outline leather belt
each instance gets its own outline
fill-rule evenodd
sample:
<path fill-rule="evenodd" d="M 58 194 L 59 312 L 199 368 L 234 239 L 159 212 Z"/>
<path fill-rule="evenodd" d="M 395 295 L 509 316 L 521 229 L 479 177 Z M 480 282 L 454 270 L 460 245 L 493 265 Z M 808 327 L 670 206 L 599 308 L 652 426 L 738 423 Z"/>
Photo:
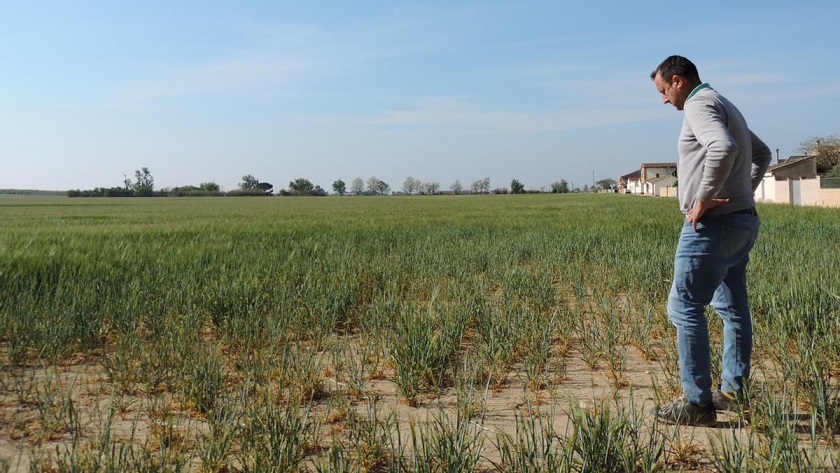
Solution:
<path fill-rule="evenodd" d="M 749 208 L 735 211 L 724 214 L 722 215 L 733 215 L 742 214 L 757 215 L 757 212 L 754 206 Z"/>

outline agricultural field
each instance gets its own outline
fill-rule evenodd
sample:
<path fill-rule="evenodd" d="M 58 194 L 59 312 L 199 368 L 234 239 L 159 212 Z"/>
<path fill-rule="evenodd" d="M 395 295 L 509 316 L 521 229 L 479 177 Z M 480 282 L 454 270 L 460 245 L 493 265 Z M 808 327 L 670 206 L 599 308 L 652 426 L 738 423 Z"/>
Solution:
<path fill-rule="evenodd" d="M 755 321 L 755 350 L 750 412 L 718 415 L 717 428 L 676 427 L 655 422 L 648 410 L 680 393 L 675 333 L 664 312 L 681 218 L 675 200 L 616 195 L 546 194 L 406 197 L 82 199 L 0 196 L 0 471 L 410 472 L 669 471 L 820 471 L 840 469 L 840 209 L 759 206 L 763 226 L 750 265 L 751 302 Z M 719 359 L 721 323 L 710 310 L 714 355 Z"/>

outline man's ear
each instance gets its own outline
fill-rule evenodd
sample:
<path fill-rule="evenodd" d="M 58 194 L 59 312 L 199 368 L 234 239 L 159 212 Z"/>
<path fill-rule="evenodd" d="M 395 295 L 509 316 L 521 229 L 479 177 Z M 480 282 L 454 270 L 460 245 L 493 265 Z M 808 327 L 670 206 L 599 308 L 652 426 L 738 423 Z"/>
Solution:
<path fill-rule="evenodd" d="M 673 75 L 672 78 L 672 86 L 675 88 L 679 88 L 684 82 L 682 77 L 678 75 Z"/>

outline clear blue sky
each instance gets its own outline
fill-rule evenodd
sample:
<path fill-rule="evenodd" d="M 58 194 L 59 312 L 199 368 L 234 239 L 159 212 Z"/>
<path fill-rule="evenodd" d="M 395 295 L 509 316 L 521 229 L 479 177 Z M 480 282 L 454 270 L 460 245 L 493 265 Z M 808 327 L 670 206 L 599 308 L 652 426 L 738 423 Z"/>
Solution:
<path fill-rule="evenodd" d="M 445 190 L 457 179 L 465 186 L 489 176 L 492 187 L 507 187 L 515 177 L 531 190 L 565 179 L 577 186 L 631 172 L 643 162 L 676 161 L 676 140 L 683 115 L 661 101 L 647 75 L 666 55 L 683 54 L 697 63 L 702 78 L 739 106 L 753 130 L 784 157 L 793 154 L 806 138 L 840 133 L 840 42 L 838 1 L 709 1 L 690 6 L 690 2 L 444 1 L 420 2 L 386 1 L 26 1 L 0 0 L 0 188 L 68 189 L 118 186 L 139 167 L 149 167 L 159 188 L 214 181 L 229 191 L 248 173 L 282 188 L 301 176 L 330 191 L 334 180 L 376 176 L 398 190 L 407 176 L 439 183 Z"/>

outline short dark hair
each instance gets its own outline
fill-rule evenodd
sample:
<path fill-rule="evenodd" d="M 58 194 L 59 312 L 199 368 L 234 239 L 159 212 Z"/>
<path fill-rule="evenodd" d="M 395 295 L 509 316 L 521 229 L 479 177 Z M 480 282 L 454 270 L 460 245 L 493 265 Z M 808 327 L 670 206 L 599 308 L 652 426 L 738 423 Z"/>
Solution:
<path fill-rule="evenodd" d="M 677 55 L 672 55 L 665 59 L 650 75 L 651 80 L 654 80 L 658 72 L 666 83 L 670 84 L 674 75 L 679 75 L 693 82 L 700 82 L 699 73 L 696 67 L 691 61 L 684 57 Z"/>

